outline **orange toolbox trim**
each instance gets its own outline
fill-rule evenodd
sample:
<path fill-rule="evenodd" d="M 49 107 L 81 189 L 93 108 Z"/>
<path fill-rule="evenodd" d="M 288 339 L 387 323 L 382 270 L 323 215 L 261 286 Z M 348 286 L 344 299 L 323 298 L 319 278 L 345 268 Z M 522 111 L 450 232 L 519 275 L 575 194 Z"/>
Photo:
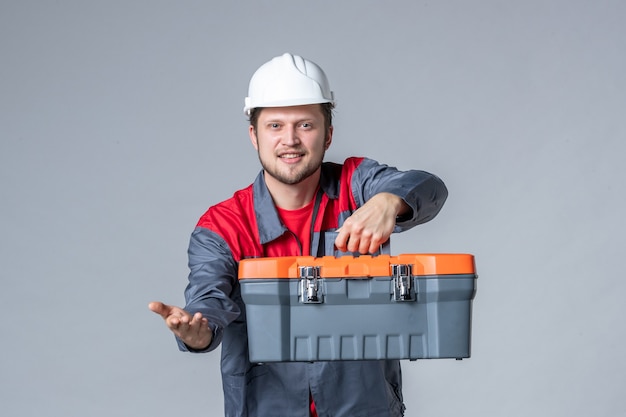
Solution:
<path fill-rule="evenodd" d="M 391 276 L 391 264 L 411 265 L 413 275 L 448 275 L 475 274 L 475 267 L 474 256 L 470 254 L 459 254 L 441 253 L 439 254 L 402 254 L 397 256 L 385 255 L 374 256 L 364 255 L 358 257 L 346 256 L 340 257 L 326 256 L 322 257 L 300 256 L 260 258 L 256 258 L 241 260 L 239 266 L 239 280 L 245 279 L 299 278 L 299 266 L 307 266 L 320 267 L 320 278 L 359 278 L 368 277 Z"/>

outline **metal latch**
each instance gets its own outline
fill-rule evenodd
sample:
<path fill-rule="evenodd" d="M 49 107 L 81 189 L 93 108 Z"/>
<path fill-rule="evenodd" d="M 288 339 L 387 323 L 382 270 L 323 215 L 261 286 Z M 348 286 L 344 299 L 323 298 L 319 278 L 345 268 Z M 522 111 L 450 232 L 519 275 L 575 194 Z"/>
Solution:
<path fill-rule="evenodd" d="M 412 284 L 412 266 L 409 264 L 392 264 L 392 275 L 394 288 L 393 293 L 393 300 L 401 302 L 408 301 L 416 301 L 415 290 Z"/>
<path fill-rule="evenodd" d="M 300 276 L 300 302 L 308 304 L 310 303 L 314 304 L 323 303 L 323 295 L 320 274 L 320 266 L 299 266 Z"/>

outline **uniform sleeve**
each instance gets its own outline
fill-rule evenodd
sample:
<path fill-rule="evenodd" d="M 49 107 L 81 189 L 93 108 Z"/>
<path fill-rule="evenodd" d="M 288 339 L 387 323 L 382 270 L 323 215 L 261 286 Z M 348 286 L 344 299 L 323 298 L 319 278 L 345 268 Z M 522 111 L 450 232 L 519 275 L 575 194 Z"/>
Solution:
<path fill-rule="evenodd" d="M 381 164 L 371 159 L 364 158 L 353 173 L 351 182 L 353 195 L 358 206 L 362 205 L 377 193 L 388 192 L 400 197 L 411 207 L 412 211 L 398 219 L 394 232 L 400 232 L 431 220 L 439 213 L 448 195 L 447 188 L 441 179 L 430 173 L 418 170 L 400 171 L 394 167 Z"/>
<path fill-rule="evenodd" d="M 190 273 L 189 282 L 185 291 L 186 311 L 192 314 L 199 312 L 207 319 L 213 331 L 213 339 L 209 347 L 201 352 L 207 352 L 213 350 L 220 344 L 224 328 L 241 314 L 240 297 L 235 295 L 238 290 L 238 284 L 237 265 L 227 244 L 218 234 L 206 228 L 196 227 L 191 236 L 188 252 Z M 191 351 L 181 340 L 177 339 L 180 350 Z"/>

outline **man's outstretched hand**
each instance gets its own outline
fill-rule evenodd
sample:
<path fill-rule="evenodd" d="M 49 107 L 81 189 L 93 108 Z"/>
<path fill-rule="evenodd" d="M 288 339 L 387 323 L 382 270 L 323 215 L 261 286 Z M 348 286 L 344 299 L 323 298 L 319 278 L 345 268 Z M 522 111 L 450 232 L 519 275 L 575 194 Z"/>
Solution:
<path fill-rule="evenodd" d="M 170 330 L 190 348 L 196 350 L 202 350 L 209 346 L 212 339 L 212 332 L 208 325 L 207 319 L 203 317 L 201 313 L 190 314 L 181 308 L 165 304 L 161 302 L 151 302 L 148 306 L 150 310 L 159 315 L 164 319 L 167 326 Z"/>

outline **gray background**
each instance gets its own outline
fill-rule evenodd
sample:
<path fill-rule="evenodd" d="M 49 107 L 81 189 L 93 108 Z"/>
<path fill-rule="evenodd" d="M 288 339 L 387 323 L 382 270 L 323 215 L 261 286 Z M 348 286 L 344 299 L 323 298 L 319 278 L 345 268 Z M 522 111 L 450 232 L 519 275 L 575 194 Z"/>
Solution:
<path fill-rule="evenodd" d="M 462 361 L 428 360 L 404 363 L 407 416 L 614 416 L 626 414 L 625 307 L 624 249 L 626 61 L 626 3 L 622 1 L 268 1 L 262 2 L 192 1 L 48 1 L 0 0 L 0 308 L 0 413 L 4 416 L 125 416 L 220 415 L 223 407 L 217 353 L 197 356 L 177 352 L 172 335 L 146 306 L 154 298 L 180 305 L 186 280 L 186 248 L 190 232 L 204 209 L 249 184 L 260 169 L 241 110 L 249 78 L 257 67 L 272 57 L 288 51 L 313 59 L 325 69 L 338 99 L 335 139 L 326 159 L 341 160 L 348 155 L 366 155 L 401 168 L 421 168 L 442 176 L 451 194 L 438 219 L 396 238 L 393 253 L 466 252 L 475 254 L 480 278 L 474 313 L 472 359 Z"/>

